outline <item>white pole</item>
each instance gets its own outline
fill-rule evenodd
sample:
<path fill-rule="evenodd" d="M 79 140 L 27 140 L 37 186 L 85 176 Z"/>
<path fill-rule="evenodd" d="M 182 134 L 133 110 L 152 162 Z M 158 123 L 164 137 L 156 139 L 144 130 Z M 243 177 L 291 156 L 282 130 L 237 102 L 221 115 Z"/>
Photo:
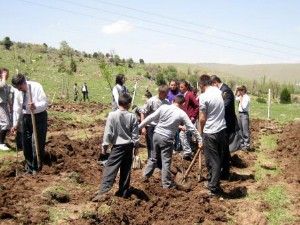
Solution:
<path fill-rule="evenodd" d="M 268 119 L 270 119 L 270 112 L 271 98 L 271 89 L 269 89 L 268 92 Z"/>

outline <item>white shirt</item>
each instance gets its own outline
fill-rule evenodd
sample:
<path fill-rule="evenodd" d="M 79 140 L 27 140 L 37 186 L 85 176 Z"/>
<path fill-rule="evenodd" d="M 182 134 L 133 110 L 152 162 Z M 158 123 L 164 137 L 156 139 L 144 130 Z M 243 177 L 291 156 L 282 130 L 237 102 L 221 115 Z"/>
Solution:
<path fill-rule="evenodd" d="M 222 92 L 216 87 L 210 86 L 200 96 L 199 106 L 201 111 L 206 114 L 207 119 L 203 130 L 204 133 L 211 134 L 217 133 L 226 128 L 225 113 L 224 101 L 222 97 Z"/>
<path fill-rule="evenodd" d="M 38 83 L 33 81 L 26 81 L 28 85 L 31 85 L 32 101 L 35 104 L 36 108 L 33 113 L 36 114 L 42 112 L 46 110 L 48 105 L 47 98 L 42 86 Z M 26 93 L 24 106 L 26 106 L 26 109 L 23 109 L 23 100 L 24 92 L 20 91 L 18 91 L 15 95 L 15 97 L 13 107 L 13 112 L 14 110 L 13 117 L 13 126 L 17 125 L 21 114 L 30 114 L 31 112 L 28 105 L 29 101 L 29 87 Z"/>
<path fill-rule="evenodd" d="M 236 97 L 236 100 L 239 101 L 238 111 L 241 112 L 249 112 L 250 100 L 250 99 L 249 95 L 245 94 L 242 96 Z"/>

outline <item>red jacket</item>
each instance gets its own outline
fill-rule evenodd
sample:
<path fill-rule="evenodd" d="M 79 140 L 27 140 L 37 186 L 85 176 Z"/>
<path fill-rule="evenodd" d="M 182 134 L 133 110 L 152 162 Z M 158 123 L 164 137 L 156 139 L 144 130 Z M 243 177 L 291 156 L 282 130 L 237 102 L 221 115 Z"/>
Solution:
<path fill-rule="evenodd" d="M 187 91 L 184 97 L 185 99 L 184 105 L 183 106 L 183 110 L 186 112 L 190 119 L 192 119 L 192 117 L 196 120 L 198 118 L 199 114 L 199 103 L 196 99 L 196 97 L 193 92 L 189 91 Z M 196 121 L 191 121 L 194 122 Z"/>

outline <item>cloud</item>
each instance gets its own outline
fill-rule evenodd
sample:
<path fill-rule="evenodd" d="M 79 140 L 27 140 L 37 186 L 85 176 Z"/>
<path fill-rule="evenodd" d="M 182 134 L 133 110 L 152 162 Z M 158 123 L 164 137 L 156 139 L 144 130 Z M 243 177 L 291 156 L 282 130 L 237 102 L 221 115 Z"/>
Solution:
<path fill-rule="evenodd" d="M 121 20 L 117 21 L 108 25 L 103 26 L 102 28 L 102 32 L 106 34 L 114 34 L 125 33 L 129 32 L 133 30 L 134 26 L 128 22 L 124 20 Z"/>

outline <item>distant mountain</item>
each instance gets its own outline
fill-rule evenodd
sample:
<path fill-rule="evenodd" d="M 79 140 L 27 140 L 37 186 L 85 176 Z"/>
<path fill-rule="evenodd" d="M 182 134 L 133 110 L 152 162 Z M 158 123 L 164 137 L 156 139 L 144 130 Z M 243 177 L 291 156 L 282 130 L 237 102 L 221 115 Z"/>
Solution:
<path fill-rule="evenodd" d="M 211 63 L 187 64 L 184 63 L 167 63 L 168 65 L 172 65 L 185 72 L 189 69 L 192 71 L 198 70 L 204 73 L 215 74 L 222 76 L 231 76 L 240 77 L 248 80 L 251 79 L 258 79 L 264 76 L 273 80 L 278 81 L 282 83 L 291 83 L 300 82 L 300 63 L 294 64 L 268 64 L 246 65 L 223 64 Z M 166 64 L 159 64 L 162 65 L 166 65 Z"/>

